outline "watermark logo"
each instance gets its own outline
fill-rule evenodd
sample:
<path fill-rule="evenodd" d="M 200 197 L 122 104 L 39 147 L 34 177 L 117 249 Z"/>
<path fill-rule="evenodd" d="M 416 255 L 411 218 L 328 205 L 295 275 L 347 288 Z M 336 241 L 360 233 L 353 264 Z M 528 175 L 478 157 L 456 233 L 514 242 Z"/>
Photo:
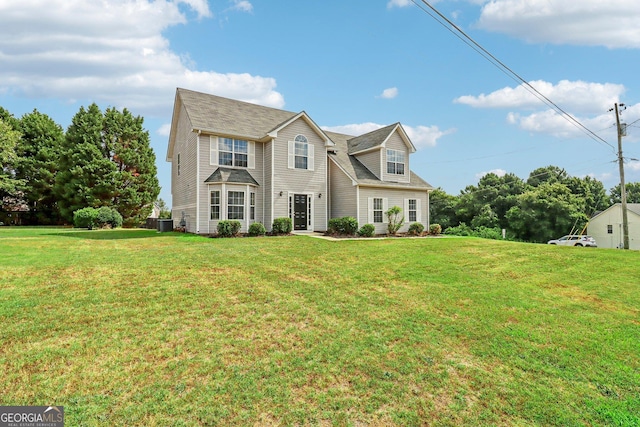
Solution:
<path fill-rule="evenodd" d="M 64 407 L 60 406 L 0 406 L 0 427 L 64 427 Z"/>

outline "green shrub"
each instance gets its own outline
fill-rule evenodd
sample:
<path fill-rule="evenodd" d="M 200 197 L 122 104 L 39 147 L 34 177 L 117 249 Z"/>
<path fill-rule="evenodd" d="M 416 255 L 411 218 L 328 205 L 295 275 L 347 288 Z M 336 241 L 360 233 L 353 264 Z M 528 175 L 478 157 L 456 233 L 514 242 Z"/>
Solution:
<path fill-rule="evenodd" d="M 237 236 L 241 228 L 241 223 L 237 220 L 222 220 L 218 222 L 217 228 L 217 232 L 219 237 L 233 237 Z"/>
<path fill-rule="evenodd" d="M 280 234 L 288 234 L 292 232 L 293 226 L 291 218 L 284 217 L 274 219 L 272 226 L 272 233 L 277 235 Z"/>
<path fill-rule="evenodd" d="M 357 220 L 353 217 L 346 216 L 348 217 L 337 218 L 333 218 L 329 220 L 328 227 L 328 231 L 330 234 L 347 235 L 355 235 L 358 230 L 358 224 Z"/>
<path fill-rule="evenodd" d="M 474 236 L 489 239 L 499 240 L 502 239 L 502 232 L 500 228 L 496 228 L 484 227 L 482 226 L 475 229 L 473 233 Z"/>
<path fill-rule="evenodd" d="M 473 230 L 468 226 L 464 223 L 460 223 L 459 225 L 454 227 L 450 227 L 445 230 L 444 234 L 450 235 L 463 236 L 470 236 L 473 234 Z"/>
<path fill-rule="evenodd" d="M 75 211 L 73 215 L 73 222 L 75 227 L 80 228 L 86 228 L 91 229 L 95 227 L 95 222 L 97 215 L 97 210 L 94 208 L 88 207 Z"/>
<path fill-rule="evenodd" d="M 123 223 L 123 219 L 119 212 L 113 208 L 107 207 L 102 207 L 96 210 L 95 226 L 101 228 L 107 228 L 105 227 L 116 228 L 121 227 Z"/>
<path fill-rule="evenodd" d="M 357 234 L 362 237 L 373 237 L 375 234 L 375 226 L 372 224 L 365 224 L 358 230 Z"/>
<path fill-rule="evenodd" d="M 388 233 L 391 235 L 395 235 L 399 230 L 402 226 L 404 222 L 404 216 L 399 216 L 402 210 L 399 206 L 394 206 L 390 208 L 384 213 L 388 219 Z"/>
<path fill-rule="evenodd" d="M 257 222 L 250 224 L 248 232 L 249 236 L 263 236 L 267 233 L 263 224 L 258 222 Z"/>
<path fill-rule="evenodd" d="M 434 223 L 435 224 L 431 224 L 429 228 L 429 233 L 432 235 L 440 235 L 442 232 L 442 228 L 440 224 Z"/>
<path fill-rule="evenodd" d="M 407 232 L 411 235 L 417 236 L 421 236 L 424 231 L 424 225 L 418 222 L 414 222 L 416 223 L 411 223 Z"/>

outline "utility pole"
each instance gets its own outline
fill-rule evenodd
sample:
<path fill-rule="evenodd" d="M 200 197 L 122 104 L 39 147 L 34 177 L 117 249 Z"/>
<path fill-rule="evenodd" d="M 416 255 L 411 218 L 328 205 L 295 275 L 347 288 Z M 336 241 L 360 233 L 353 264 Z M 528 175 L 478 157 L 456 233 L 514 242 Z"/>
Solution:
<path fill-rule="evenodd" d="M 624 159 L 622 153 L 622 139 L 623 133 L 620 122 L 618 103 L 615 103 L 615 107 L 618 141 L 618 156 L 620 179 L 621 198 L 622 218 L 623 245 L 623 249 L 629 250 L 629 231 L 628 224 L 627 205 L 624 172 Z M 625 104 L 620 104 L 621 108 Z"/>

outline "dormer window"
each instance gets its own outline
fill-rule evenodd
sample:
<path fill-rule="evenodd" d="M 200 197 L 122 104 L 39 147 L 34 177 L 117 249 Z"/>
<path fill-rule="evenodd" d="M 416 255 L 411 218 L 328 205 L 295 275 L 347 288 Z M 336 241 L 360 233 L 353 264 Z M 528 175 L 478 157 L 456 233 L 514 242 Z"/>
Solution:
<path fill-rule="evenodd" d="M 405 153 L 401 151 L 391 149 L 387 149 L 387 174 L 405 175 Z"/>

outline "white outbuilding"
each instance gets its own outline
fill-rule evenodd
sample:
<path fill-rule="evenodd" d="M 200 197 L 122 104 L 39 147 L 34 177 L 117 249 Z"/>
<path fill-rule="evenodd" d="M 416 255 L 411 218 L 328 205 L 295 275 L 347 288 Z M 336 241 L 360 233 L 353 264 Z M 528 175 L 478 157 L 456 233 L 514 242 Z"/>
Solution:
<path fill-rule="evenodd" d="M 586 232 L 596 240 L 598 247 L 605 248 L 623 248 L 622 217 L 622 205 L 618 203 L 595 215 L 590 221 Z M 640 203 L 629 203 L 627 206 L 629 230 L 629 249 L 640 250 Z"/>

